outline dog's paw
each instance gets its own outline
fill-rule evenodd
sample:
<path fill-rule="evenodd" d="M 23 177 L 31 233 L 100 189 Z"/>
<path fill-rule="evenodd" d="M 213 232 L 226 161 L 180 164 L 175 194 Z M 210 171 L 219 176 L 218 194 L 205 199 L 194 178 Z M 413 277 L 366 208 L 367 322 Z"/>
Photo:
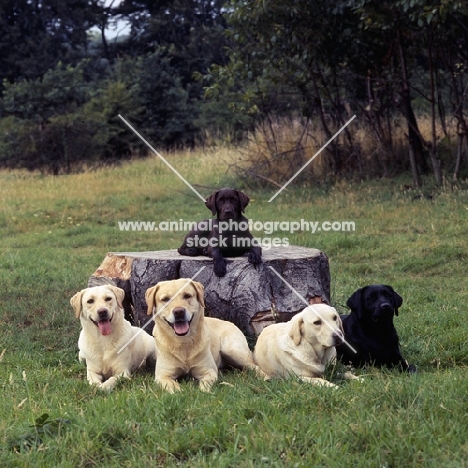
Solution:
<path fill-rule="evenodd" d="M 317 381 L 318 385 L 326 387 L 334 388 L 338 388 L 338 385 L 335 384 L 329 381 L 325 380 L 318 382 Z"/>
<path fill-rule="evenodd" d="M 351 372 L 348 371 L 343 374 L 343 378 L 346 380 L 352 380 L 360 382 L 364 382 L 364 379 L 360 377 L 355 375 Z"/>
<path fill-rule="evenodd" d="M 299 376 L 299 379 L 304 382 L 310 383 L 316 385 L 326 387 L 338 388 L 339 387 L 335 384 L 329 381 L 322 378 L 317 377 Z"/>
<path fill-rule="evenodd" d="M 269 380 L 270 380 L 270 376 L 267 375 L 259 366 L 255 366 L 254 369 L 256 376 L 266 381 Z"/>
<path fill-rule="evenodd" d="M 226 261 L 223 259 L 221 259 L 214 262 L 214 272 L 216 276 L 220 277 L 224 277 L 226 274 L 227 269 L 226 266 Z"/>
<path fill-rule="evenodd" d="M 179 248 L 178 251 L 179 254 L 187 256 L 197 256 L 199 255 L 198 250 L 196 247 L 186 247 L 184 248 Z"/>
<path fill-rule="evenodd" d="M 208 381 L 200 380 L 199 387 L 202 392 L 206 392 L 207 393 L 211 392 L 213 386 L 215 382 L 211 381 L 212 380 Z"/>
<path fill-rule="evenodd" d="M 112 377 L 111 377 L 107 380 L 98 385 L 101 390 L 109 391 L 109 392 L 113 390 L 117 384 L 119 379 L 118 377 L 114 376 Z"/>
<path fill-rule="evenodd" d="M 248 262 L 256 266 L 257 265 L 259 265 L 262 261 L 261 255 L 256 252 L 251 251 L 248 255 Z"/>
<path fill-rule="evenodd" d="M 176 380 L 164 379 L 156 379 L 156 383 L 158 383 L 162 388 L 164 390 L 172 394 L 176 392 L 181 391 L 181 388 L 179 384 Z"/>

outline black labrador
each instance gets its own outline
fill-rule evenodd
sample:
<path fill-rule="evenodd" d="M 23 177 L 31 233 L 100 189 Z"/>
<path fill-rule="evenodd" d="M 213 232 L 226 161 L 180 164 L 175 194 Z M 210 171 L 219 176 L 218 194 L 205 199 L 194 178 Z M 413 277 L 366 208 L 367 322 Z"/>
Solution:
<path fill-rule="evenodd" d="M 182 245 L 178 250 L 180 255 L 195 256 L 206 255 L 213 258 L 215 276 L 224 277 L 226 273 L 226 262 L 225 257 L 236 257 L 248 253 L 248 261 L 256 266 L 261 263 L 262 250 L 258 241 L 253 238 L 248 228 L 248 219 L 242 215 L 250 200 L 246 194 L 238 190 L 227 188 L 223 188 L 209 196 L 205 204 L 217 218 L 199 222 L 196 227 L 187 234 Z"/>
<path fill-rule="evenodd" d="M 398 308 L 402 305 L 403 299 L 390 285 L 373 284 L 362 288 L 353 293 L 346 303 L 351 310 L 350 314 L 341 316 L 346 342 L 353 347 L 356 353 L 345 343 L 337 347 L 337 354 L 342 363 L 351 364 L 356 367 L 367 365 L 398 367 L 403 371 L 416 372 L 416 367 L 409 364 L 401 355 L 398 335 L 393 323 L 394 315 L 398 316 Z"/>

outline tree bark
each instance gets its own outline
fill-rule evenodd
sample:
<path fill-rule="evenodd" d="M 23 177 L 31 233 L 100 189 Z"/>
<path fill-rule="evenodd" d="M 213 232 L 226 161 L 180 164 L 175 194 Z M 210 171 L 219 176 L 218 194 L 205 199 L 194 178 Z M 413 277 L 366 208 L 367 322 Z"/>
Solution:
<path fill-rule="evenodd" d="M 399 51 L 399 55 L 402 77 L 402 88 L 400 94 L 400 104 L 401 110 L 407 122 L 408 130 L 409 155 L 414 184 L 421 187 L 421 173 L 427 172 L 427 164 L 425 158 L 424 141 L 418 127 L 416 118 L 411 104 L 410 87 L 405 55 L 404 53 L 400 30 L 397 28 L 397 38 Z"/>
<path fill-rule="evenodd" d="M 151 318 L 147 313 L 145 290 L 161 281 L 182 278 L 192 278 L 205 286 L 205 315 L 230 321 L 237 325 L 246 335 L 254 336 L 259 334 L 264 327 L 272 323 L 289 320 L 292 316 L 304 309 L 308 303 L 330 302 L 330 278 L 328 258 L 325 254 L 316 249 L 293 246 L 263 250 L 263 263 L 256 268 L 248 262 L 247 256 L 228 258 L 227 275 L 221 278 L 214 275 L 212 259 L 208 257 L 190 257 L 179 255 L 176 250 L 149 252 L 109 253 L 99 267 L 89 279 L 88 285 L 114 284 L 123 289 L 126 294 L 124 306 L 126 318 L 135 325 L 143 327 L 151 334 L 153 326 Z"/>
<path fill-rule="evenodd" d="M 430 91 L 431 113 L 431 136 L 432 138 L 430 152 L 430 156 L 436 182 L 438 186 L 441 186 L 443 182 L 442 177 L 442 173 L 439 160 L 437 157 L 437 145 L 436 122 L 436 114 L 435 79 L 435 73 L 432 52 L 432 34 L 428 50 L 429 67 L 430 81 Z"/>

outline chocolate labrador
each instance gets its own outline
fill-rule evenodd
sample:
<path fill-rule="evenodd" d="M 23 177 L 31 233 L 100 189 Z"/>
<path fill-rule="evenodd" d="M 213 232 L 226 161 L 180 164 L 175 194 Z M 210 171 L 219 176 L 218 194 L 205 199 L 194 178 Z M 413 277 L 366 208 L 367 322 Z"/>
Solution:
<path fill-rule="evenodd" d="M 210 195 L 205 204 L 217 218 L 202 221 L 198 223 L 196 228 L 191 230 L 186 236 L 182 245 L 178 250 L 180 255 L 195 256 L 206 255 L 213 258 L 215 276 L 222 277 L 226 275 L 226 262 L 225 257 L 237 257 L 248 253 L 248 261 L 256 266 L 261 263 L 262 250 L 259 243 L 251 234 L 248 227 L 248 219 L 242 215 L 250 200 L 248 196 L 241 191 L 228 188 L 223 188 Z"/>
<path fill-rule="evenodd" d="M 393 323 L 394 315 L 398 316 L 398 308 L 402 305 L 403 299 L 390 285 L 373 284 L 362 288 L 353 293 L 346 303 L 351 310 L 350 314 L 341 316 L 346 342 L 350 344 L 357 352 L 345 344 L 337 347 L 337 354 L 342 363 L 356 366 L 371 365 L 391 367 L 399 367 L 402 371 L 415 372 L 417 367 L 409 364 L 401 355 L 398 336 Z"/>

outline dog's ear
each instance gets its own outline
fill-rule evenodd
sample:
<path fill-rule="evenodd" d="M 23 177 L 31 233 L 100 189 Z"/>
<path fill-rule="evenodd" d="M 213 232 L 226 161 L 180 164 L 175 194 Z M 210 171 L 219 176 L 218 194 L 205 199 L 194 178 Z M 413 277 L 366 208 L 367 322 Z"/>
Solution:
<path fill-rule="evenodd" d="M 153 310 L 155 306 L 155 297 L 158 290 L 158 285 L 155 285 L 155 286 L 148 288 L 145 293 L 145 300 L 148 308 L 147 309 L 147 315 L 151 315 L 153 314 Z"/>
<path fill-rule="evenodd" d="M 339 315 L 340 314 L 337 314 L 338 320 L 338 324 L 339 328 L 343 335 L 344 337 L 345 333 L 343 326 L 342 321 Z"/>
<path fill-rule="evenodd" d="M 244 212 L 245 209 L 249 203 L 250 199 L 246 194 L 239 190 L 236 190 L 237 193 L 239 198 L 241 212 Z"/>
<path fill-rule="evenodd" d="M 395 291 L 394 290 L 391 286 L 386 286 L 393 292 L 394 304 L 394 312 L 397 317 L 398 315 L 398 310 L 401 306 L 403 302 L 403 298 Z"/>
<path fill-rule="evenodd" d="M 217 191 L 212 194 L 206 199 L 205 204 L 207 207 L 207 208 L 211 210 L 213 216 L 214 215 L 217 213 L 216 200 L 217 195 L 219 191 Z"/>
<path fill-rule="evenodd" d="M 76 318 L 79 318 L 82 308 L 82 302 L 81 304 L 82 297 L 85 291 L 85 289 L 84 289 L 74 295 L 70 300 L 71 305 L 75 311 Z"/>
<path fill-rule="evenodd" d="M 204 288 L 203 284 L 200 283 L 195 281 L 192 281 L 192 284 L 196 291 L 197 295 L 197 300 L 201 306 L 202 307 L 204 308 L 205 307 L 204 296 Z"/>
<path fill-rule="evenodd" d="M 347 301 L 346 305 L 350 308 L 352 312 L 356 312 L 359 318 L 361 318 L 362 314 L 363 304 L 363 293 L 365 288 L 361 288 L 354 292 L 351 296 Z"/>
<path fill-rule="evenodd" d="M 125 293 L 124 290 L 116 286 L 112 285 L 106 285 L 114 294 L 117 300 L 117 301 L 119 308 L 123 309 L 123 301 L 125 297 Z"/>
<path fill-rule="evenodd" d="M 301 315 L 298 319 L 292 321 L 292 325 L 291 329 L 289 333 L 289 337 L 293 340 L 294 345 L 297 346 L 299 345 L 302 339 L 302 331 L 304 319 Z"/>

